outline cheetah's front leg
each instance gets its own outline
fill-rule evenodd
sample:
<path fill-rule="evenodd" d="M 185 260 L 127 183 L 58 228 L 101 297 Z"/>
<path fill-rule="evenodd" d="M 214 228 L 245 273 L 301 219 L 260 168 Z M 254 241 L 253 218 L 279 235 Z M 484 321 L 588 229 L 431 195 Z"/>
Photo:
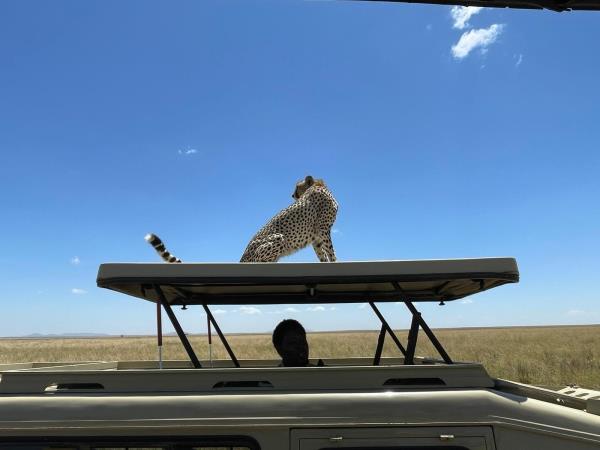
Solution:
<path fill-rule="evenodd" d="M 325 234 L 323 241 L 323 248 L 324 248 L 328 258 L 329 262 L 335 262 L 337 258 L 336 257 L 331 237 L 330 230 L 328 230 Z"/>
<path fill-rule="evenodd" d="M 321 240 L 314 240 L 312 244 L 314 250 L 316 254 L 320 261 L 321 262 L 329 262 L 327 255 L 323 246 L 323 241 Z"/>
<path fill-rule="evenodd" d="M 328 232 L 323 233 L 320 238 L 316 239 L 313 243 L 313 247 L 318 257 L 321 262 L 335 262 L 336 258 L 329 230 Z"/>

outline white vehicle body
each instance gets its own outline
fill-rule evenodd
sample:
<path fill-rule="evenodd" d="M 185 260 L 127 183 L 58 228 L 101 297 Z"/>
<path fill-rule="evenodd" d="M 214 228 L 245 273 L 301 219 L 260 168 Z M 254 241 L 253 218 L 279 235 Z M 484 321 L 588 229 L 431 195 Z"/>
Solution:
<path fill-rule="evenodd" d="M 419 358 L 413 354 L 419 332 L 436 340 L 411 301 L 450 301 L 519 279 L 516 263 L 511 257 L 446 261 L 409 261 L 309 264 L 111 264 L 101 266 L 97 284 L 154 302 L 177 321 L 171 305 L 203 305 L 212 321 L 209 304 L 304 303 L 368 301 L 379 318 L 375 301 L 404 301 L 414 318 L 406 348 L 398 342 L 404 357 L 382 359 L 380 349 L 386 335 L 397 339 L 384 318 L 375 358 L 326 359 L 324 367 L 278 368 L 279 361 L 252 361 L 235 359 L 208 362 L 198 360 L 191 349 L 190 361 L 153 361 L 15 364 L 0 366 L 0 449 L 208 449 L 319 450 L 342 449 L 365 450 L 437 450 L 600 449 L 600 392 L 578 390 L 562 393 L 491 378 L 479 363 L 455 363 L 437 342 L 442 359 Z"/>

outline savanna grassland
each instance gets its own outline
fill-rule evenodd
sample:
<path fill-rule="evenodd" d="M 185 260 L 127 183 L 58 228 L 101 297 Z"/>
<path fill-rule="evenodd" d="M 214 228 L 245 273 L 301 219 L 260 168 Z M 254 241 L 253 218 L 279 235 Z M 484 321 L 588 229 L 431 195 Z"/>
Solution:
<path fill-rule="evenodd" d="M 437 329 L 436 334 L 454 361 L 481 361 L 492 376 L 552 388 L 563 387 L 568 384 L 575 384 L 594 389 L 600 389 L 600 326 L 521 327 L 465 329 Z M 33 339 L 0 339 L 0 363 L 66 361 L 156 360 L 156 337 L 107 337 L 103 338 Z M 378 332 L 374 331 L 356 332 L 308 333 L 311 357 L 327 358 L 356 356 L 373 357 Z M 277 359 L 268 334 L 248 335 L 227 336 L 231 346 L 239 359 Z M 164 337 L 163 359 L 187 359 L 187 355 L 177 337 Z M 200 358 L 208 358 L 207 336 L 191 336 L 191 342 Z M 425 336 L 421 336 L 416 354 L 423 356 L 438 356 Z M 227 355 L 217 336 L 213 337 L 213 357 L 227 359 Z M 383 356 L 400 356 L 388 337 Z M 407 330 L 397 332 L 401 341 L 406 342 Z"/>

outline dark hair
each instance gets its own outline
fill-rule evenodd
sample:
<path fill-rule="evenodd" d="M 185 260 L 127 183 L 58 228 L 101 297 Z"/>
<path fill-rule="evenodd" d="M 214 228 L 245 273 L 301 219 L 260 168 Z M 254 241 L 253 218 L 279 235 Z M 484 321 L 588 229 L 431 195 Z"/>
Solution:
<path fill-rule="evenodd" d="M 305 335 L 307 334 L 303 326 L 297 321 L 293 319 L 285 319 L 278 324 L 275 328 L 273 332 L 272 339 L 273 344 L 275 348 L 279 348 L 282 342 L 284 335 L 288 332 L 292 330 L 298 331 Z"/>

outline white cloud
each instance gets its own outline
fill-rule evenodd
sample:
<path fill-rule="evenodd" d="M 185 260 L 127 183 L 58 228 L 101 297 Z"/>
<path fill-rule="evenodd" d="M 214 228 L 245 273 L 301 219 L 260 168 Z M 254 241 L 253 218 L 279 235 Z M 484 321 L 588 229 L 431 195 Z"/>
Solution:
<path fill-rule="evenodd" d="M 227 310 L 221 309 L 217 309 L 211 312 L 216 315 L 219 314 L 226 314 L 227 312 Z"/>
<path fill-rule="evenodd" d="M 322 306 L 315 306 L 313 307 L 309 307 L 308 306 L 307 311 L 316 312 L 321 312 L 326 310 L 326 308 Z"/>
<path fill-rule="evenodd" d="M 183 150 L 178 150 L 178 153 L 181 155 L 190 155 L 195 154 L 198 152 L 197 149 L 192 148 L 188 148 Z"/>
<path fill-rule="evenodd" d="M 299 311 L 299 310 L 293 307 L 288 307 L 287 309 L 286 307 L 284 311 L 287 312 L 294 313 L 298 313 Z"/>
<path fill-rule="evenodd" d="M 252 306 L 241 306 L 238 311 L 243 314 L 250 315 L 261 314 L 262 312 L 260 309 Z"/>
<path fill-rule="evenodd" d="M 337 228 L 333 228 L 332 230 L 332 234 L 336 234 L 340 233 L 340 230 Z"/>
<path fill-rule="evenodd" d="M 80 263 L 81 262 L 79 257 L 77 256 L 75 256 L 70 259 L 70 263 L 74 265 L 79 265 Z"/>
<path fill-rule="evenodd" d="M 462 304 L 471 304 L 475 302 L 471 299 L 467 298 L 461 301 Z"/>
<path fill-rule="evenodd" d="M 514 56 L 515 60 L 516 58 L 515 67 L 519 67 L 521 64 L 523 60 L 523 55 L 521 54 L 515 54 Z"/>
<path fill-rule="evenodd" d="M 333 306 L 328 309 L 331 311 L 337 310 L 338 309 L 334 306 Z"/>
<path fill-rule="evenodd" d="M 572 309 L 572 310 L 567 311 L 567 315 L 570 316 L 578 316 L 585 315 L 586 313 L 585 311 L 576 309 Z"/>
<path fill-rule="evenodd" d="M 87 293 L 87 291 L 83 289 L 77 288 L 72 288 L 71 290 L 72 294 L 78 295 L 82 295 Z"/>
<path fill-rule="evenodd" d="M 454 58 L 458 59 L 462 59 L 469 55 L 471 51 L 477 48 L 481 48 L 482 52 L 486 52 L 488 46 L 494 43 L 502 32 L 504 27 L 504 24 L 494 24 L 486 29 L 475 29 L 464 32 L 457 43 L 451 49 Z"/>
<path fill-rule="evenodd" d="M 368 303 L 363 303 L 358 306 L 359 309 L 363 309 L 367 307 L 368 305 Z"/>
<path fill-rule="evenodd" d="M 464 29 L 469 26 L 468 20 L 474 15 L 479 13 L 483 8 L 481 7 L 467 6 L 469 7 L 461 6 L 452 6 L 450 13 L 453 20 L 453 28 L 460 29 Z"/>
<path fill-rule="evenodd" d="M 426 30 L 429 31 L 433 30 L 432 29 L 432 24 L 427 24 L 426 26 Z"/>

